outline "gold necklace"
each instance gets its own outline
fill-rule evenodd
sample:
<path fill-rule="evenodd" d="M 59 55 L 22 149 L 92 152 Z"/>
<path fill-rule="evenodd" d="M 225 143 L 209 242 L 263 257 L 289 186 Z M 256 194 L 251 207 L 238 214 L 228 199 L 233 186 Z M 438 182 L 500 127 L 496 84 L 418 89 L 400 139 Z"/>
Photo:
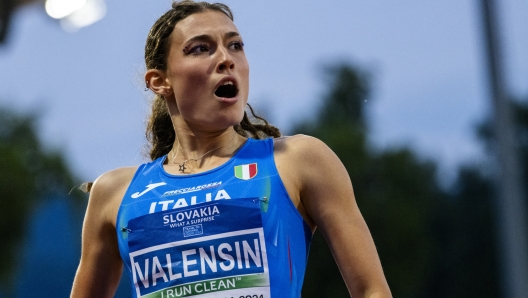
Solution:
<path fill-rule="evenodd" d="M 187 170 L 186 163 L 189 161 L 194 161 L 196 162 L 202 159 L 208 154 L 216 150 L 230 145 L 233 141 L 237 133 L 235 131 L 234 134 L 228 144 L 214 148 L 208 151 L 202 155 L 198 158 L 190 158 L 185 160 L 180 164 L 175 162 L 175 160 L 179 152 L 179 149 L 183 150 L 180 143 L 178 138 L 178 144 L 177 149 L 175 154 L 173 150 L 173 155 L 172 162 L 173 164 L 177 164 L 179 167 L 179 171 L 183 173 L 185 173 L 186 168 Z"/>

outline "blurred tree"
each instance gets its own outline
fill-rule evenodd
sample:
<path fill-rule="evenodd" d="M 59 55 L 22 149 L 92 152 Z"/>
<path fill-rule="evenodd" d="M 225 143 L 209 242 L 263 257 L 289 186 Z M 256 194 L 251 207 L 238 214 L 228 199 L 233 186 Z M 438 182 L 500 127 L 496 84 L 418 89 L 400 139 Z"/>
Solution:
<path fill-rule="evenodd" d="M 374 148 L 368 143 L 368 125 L 364 114 L 369 93 L 369 78 L 367 74 L 347 64 L 339 64 L 326 68 L 326 79 L 329 87 L 313 120 L 298 124 L 292 131 L 314 136 L 324 141 L 340 158 L 350 175 L 359 207 L 369 227 L 377 247 L 387 280 L 395 297 L 499 297 L 499 278 L 493 195 L 493 167 L 482 167 L 487 161 L 461 166 L 456 181 L 450 188 L 442 189 L 436 178 L 436 166 L 434 162 L 421 159 L 410 149 L 404 148 L 385 150 Z M 317 231 L 314 236 L 302 297 L 350 297 L 323 237 Z M 528 105 L 515 100 L 514 111 L 523 161 L 524 181 L 528 180 Z M 490 123 L 486 122 L 479 129 L 479 136 L 488 147 L 493 145 Z"/>
<path fill-rule="evenodd" d="M 522 176 L 524 182 L 528 176 L 528 98 L 523 99 L 517 98 L 512 98 L 510 101 L 518 143 L 518 148 L 520 151 L 520 157 L 522 164 Z M 493 133 L 494 130 L 490 119 L 478 126 L 477 131 L 478 137 L 482 140 L 488 151 L 492 152 L 493 148 L 495 145 L 495 139 Z M 524 183 L 525 189 L 524 188 L 525 197 L 528 192 L 528 184 Z"/>
<path fill-rule="evenodd" d="M 468 165 L 460 168 L 456 184 L 451 188 L 449 198 L 442 203 L 433 215 L 434 221 L 435 251 L 432 263 L 432 274 L 428 280 L 427 297 L 435 298 L 446 297 L 500 297 L 499 288 L 500 281 L 498 272 L 496 238 L 493 216 L 493 193 L 491 179 L 485 176 L 476 165 Z"/>
<path fill-rule="evenodd" d="M 500 286 L 501 279 L 499 273 L 498 240 L 495 213 L 496 206 L 494 180 L 496 176 L 496 167 L 493 160 L 485 160 L 477 164 L 465 165 L 459 171 L 458 178 L 450 193 L 450 198 L 437 213 L 435 221 L 438 252 L 436 255 L 434 276 L 439 277 L 430 280 L 429 289 L 430 297 L 501 297 Z M 511 101 L 521 161 L 522 177 L 523 181 L 528 181 L 528 101 L 515 100 Z M 492 153 L 495 142 L 491 120 L 487 120 L 478 127 L 477 132 L 488 152 Z M 528 184 L 524 183 L 524 196 L 527 201 Z"/>
<path fill-rule="evenodd" d="M 10 26 L 11 21 L 16 9 L 26 5 L 39 2 L 43 2 L 43 0 L 0 0 L 0 47 L 6 42 Z"/>
<path fill-rule="evenodd" d="M 522 181 L 528 181 L 528 97 L 523 100 L 513 101 L 514 105 L 514 112 L 516 123 L 517 132 L 519 143 L 519 148 L 521 152 L 520 156 L 522 164 Z M 527 202 L 526 206 L 528 207 L 528 183 L 524 183 L 524 189 L 525 201 Z"/>
<path fill-rule="evenodd" d="M 7 293 L 12 285 L 11 279 L 16 271 L 18 258 L 19 245 L 25 234 L 25 229 L 32 211 L 43 199 L 55 196 L 63 197 L 74 185 L 75 178 L 67 167 L 64 159 L 61 153 L 57 151 L 51 151 L 44 147 L 38 138 L 35 127 L 36 115 L 32 114 L 24 115 L 5 108 L 0 108 L 0 169 L 0 205 L 0 237 L 2 241 L 0 248 L 0 284 Z M 78 192 L 74 196 L 81 196 Z M 79 204 L 83 200 L 76 200 Z"/>
<path fill-rule="evenodd" d="M 368 75 L 349 65 L 337 65 L 326 68 L 327 80 L 329 87 L 328 93 L 324 97 L 315 122 L 300 123 L 294 130 L 295 133 L 302 133 L 314 136 L 322 140 L 338 155 L 348 171 L 354 186 L 354 190 L 358 204 L 375 240 L 388 282 L 395 297 L 424 297 L 427 280 L 433 257 L 434 237 L 431 231 L 432 220 L 429 216 L 444 194 L 438 186 L 435 179 L 435 166 L 432 162 L 422 161 L 412 152 L 406 149 L 378 152 L 368 145 L 368 127 L 366 119 L 365 107 L 369 94 Z M 349 297 L 346 289 L 333 258 L 320 234 L 316 232 L 312 246 L 302 297 Z"/>

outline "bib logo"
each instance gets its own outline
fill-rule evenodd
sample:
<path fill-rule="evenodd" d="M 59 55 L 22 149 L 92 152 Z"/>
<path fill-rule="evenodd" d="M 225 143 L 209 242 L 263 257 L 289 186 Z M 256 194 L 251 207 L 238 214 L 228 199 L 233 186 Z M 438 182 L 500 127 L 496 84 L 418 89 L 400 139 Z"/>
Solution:
<path fill-rule="evenodd" d="M 254 178 L 257 174 L 258 172 L 257 167 L 257 163 L 251 163 L 253 164 L 248 164 L 236 166 L 234 167 L 235 177 L 242 180 L 248 180 Z"/>
<path fill-rule="evenodd" d="M 170 225 L 171 228 L 180 227 L 185 226 L 191 224 L 196 224 L 208 221 L 212 221 L 215 219 L 215 215 L 219 215 L 220 212 L 217 206 L 207 206 L 209 207 L 197 208 L 193 209 L 179 212 L 171 213 L 163 216 L 163 223 L 165 226 Z"/>
<path fill-rule="evenodd" d="M 160 183 L 155 183 L 147 185 L 145 190 L 142 192 L 141 193 L 137 192 L 131 195 L 131 197 L 135 199 L 138 198 L 148 192 L 160 186 L 166 185 L 166 183 L 164 182 L 158 182 Z"/>
<path fill-rule="evenodd" d="M 163 194 L 163 197 L 171 196 L 188 193 L 195 192 L 208 189 L 215 188 L 221 186 L 222 182 L 223 181 L 218 181 L 220 182 L 214 182 L 202 185 L 184 188 L 179 189 L 175 190 L 167 191 Z"/>
<path fill-rule="evenodd" d="M 206 193 L 205 196 L 190 196 L 190 202 L 187 202 L 189 198 L 183 197 L 176 200 L 166 200 L 151 202 L 149 210 L 149 214 L 161 211 L 165 211 L 171 209 L 176 209 L 191 206 L 202 203 L 207 202 L 229 199 L 232 199 L 225 189 L 220 189 L 216 194 L 213 200 L 213 193 Z"/>
<path fill-rule="evenodd" d="M 165 298 L 188 297 L 204 298 L 221 297 L 249 297 L 270 298 L 269 289 L 269 273 L 262 217 L 259 204 L 254 202 L 255 198 L 247 198 L 227 199 L 227 193 L 220 189 L 217 195 L 217 199 L 200 203 L 200 205 L 184 207 L 145 215 L 129 220 L 128 227 L 134 232 L 128 233 L 130 276 L 136 291 L 136 298 Z M 166 203 L 167 210 L 173 205 Z"/>
<path fill-rule="evenodd" d="M 221 297 L 230 296 L 229 292 L 238 289 L 248 293 L 248 288 L 255 287 L 269 286 L 267 262 L 264 238 L 262 228 L 221 234 L 178 242 L 174 242 L 143 249 L 139 251 L 130 253 L 132 268 L 132 277 L 136 290 L 137 297 L 159 298 L 178 297 Z M 227 294 L 222 296 L 220 291 Z"/>

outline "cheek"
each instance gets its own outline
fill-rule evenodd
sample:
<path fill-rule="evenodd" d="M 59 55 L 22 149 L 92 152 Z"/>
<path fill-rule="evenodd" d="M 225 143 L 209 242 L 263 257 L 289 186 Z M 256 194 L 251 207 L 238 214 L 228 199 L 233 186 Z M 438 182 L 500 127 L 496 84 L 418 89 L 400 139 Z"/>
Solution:
<path fill-rule="evenodd" d="M 240 72 L 249 78 L 249 65 L 247 60 L 246 59 L 242 59 L 239 63 L 240 67 L 239 65 Z"/>
<path fill-rule="evenodd" d="M 241 70 L 242 74 L 243 79 L 244 77 L 244 82 L 246 90 L 248 91 L 249 89 L 249 66 L 246 60 L 246 64 L 244 65 L 243 66 Z"/>
<path fill-rule="evenodd" d="M 196 71 L 187 71 L 189 72 L 175 74 L 173 81 L 173 88 L 176 96 L 180 98 L 187 99 L 191 101 L 195 101 L 206 92 L 207 92 L 207 88 L 203 88 L 208 84 L 208 77 L 201 72 L 194 70 Z"/>
<path fill-rule="evenodd" d="M 236 71 L 238 75 L 240 87 L 241 87 L 247 91 L 249 88 L 249 66 L 246 59 L 240 59 L 240 60 L 235 62 L 236 63 L 234 64 L 238 66 L 236 70 Z"/>

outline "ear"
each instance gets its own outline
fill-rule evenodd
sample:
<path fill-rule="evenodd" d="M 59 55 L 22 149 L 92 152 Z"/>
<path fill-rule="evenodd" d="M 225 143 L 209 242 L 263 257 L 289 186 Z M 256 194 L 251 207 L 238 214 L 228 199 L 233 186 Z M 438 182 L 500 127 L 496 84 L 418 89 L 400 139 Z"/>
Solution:
<path fill-rule="evenodd" d="M 155 69 L 150 69 L 146 71 L 145 76 L 146 87 L 155 93 L 162 96 L 167 96 L 172 93 L 172 89 L 166 77 L 165 72 Z"/>

